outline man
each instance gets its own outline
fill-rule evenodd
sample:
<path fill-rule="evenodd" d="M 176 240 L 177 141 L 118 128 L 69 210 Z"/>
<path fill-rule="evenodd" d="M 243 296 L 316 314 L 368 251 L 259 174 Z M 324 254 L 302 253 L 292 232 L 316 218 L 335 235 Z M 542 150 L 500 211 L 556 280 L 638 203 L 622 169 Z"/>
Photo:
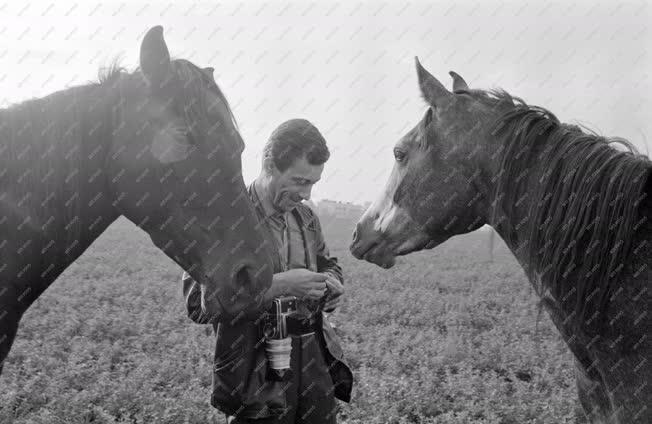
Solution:
<path fill-rule="evenodd" d="M 199 323 L 212 323 L 217 337 L 214 360 L 212 405 L 227 414 L 227 422 L 232 424 L 251 423 L 303 423 L 326 424 L 336 423 L 336 398 L 349 402 L 352 385 L 352 373 L 343 360 L 343 354 L 338 339 L 323 313 L 315 305 L 323 305 L 323 311 L 331 312 L 337 307 L 343 293 L 342 271 L 335 258 L 329 255 L 318 218 L 310 208 L 300 202 L 310 199 L 312 187 L 320 179 L 324 166 L 330 155 L 323 136 L 308 120 L 294 119 L 281 124 L 273 133 L 264 148 L 262 172 L 247 189 L 263 227 L 273 248 L 269 250 L 275 265 L 272 287 L 264 294 L 265 305 L 270 306 L 274 298 L 284 295 L 297 296 L 304 310 L 312 308 L 314 322 L 299 335 L 292 337 L 290 367 L 292 374 L 290 381 L 275 381 L 267 375 L 269 365 L 266 359 L 265 338 L 261 330 L 261 322 L 254 322 L 207 316 L 201 308 L 202 301 L 199 286 L 185 272 L 183 277 L 184 293 L 190 319 Z"/>

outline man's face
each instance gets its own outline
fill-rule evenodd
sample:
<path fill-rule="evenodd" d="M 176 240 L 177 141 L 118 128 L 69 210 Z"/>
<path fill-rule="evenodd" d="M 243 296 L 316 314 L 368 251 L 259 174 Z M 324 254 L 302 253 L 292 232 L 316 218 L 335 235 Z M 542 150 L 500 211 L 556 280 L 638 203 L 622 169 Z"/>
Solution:
<path fill-rule="evenodd" d="M 270 175 L 270 181 L 269 188 L 272 201 L 275 207 L 280 210 L 285 211 L 291 210 L 297 206 L 304 200 L 310 199 L 312 189 L 315 183 L 320 180 L 325 165 L 311 165 L 304 156 L 294 161 L 292 165 L 282 173 L 273 166 Z"/>

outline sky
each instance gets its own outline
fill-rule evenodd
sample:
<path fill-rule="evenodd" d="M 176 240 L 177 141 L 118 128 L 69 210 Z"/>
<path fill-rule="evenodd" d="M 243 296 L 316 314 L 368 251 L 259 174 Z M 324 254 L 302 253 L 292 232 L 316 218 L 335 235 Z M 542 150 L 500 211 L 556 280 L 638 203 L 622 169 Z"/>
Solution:
<path fill-rule="evenodd" d="M 243 155 L 243 170 L 246 183 L 259 174 L 261 149 L 273 129 L 288 118 L 306 118 L 315 124 L 325 137 L 332 153 L 322 178 L 313 191 L 313 197 L 360 203 L 372 200 L 380 193 L 392 167 L 392 146 L 421 119 L 426 107 L 419 95 L 413 57 L 450 88 L 449 69 L 460 73 L 472 88 L 502 88 L 531 104 L 546 107 L 566 122 L 583 124 L 603 135 L 625 137 L 643 152 L 649 152 L 649 138 L 652 133 L 651 100 L 652 3 L 644 1 L 620 2 L 459 1 L 449 2 L 402 1 L 317 1 L 307 2 L 269 1 L 176 2 L 142 1 L 49 1 L 7 2 L 0 6 L 1 107 L 96 79 L 98 70 L 117 58 L 129 71 L 137 67 L 140 43 L 145 32 L 154 25 L 162 25 L 171 56 L 215 68 L 215 78 L 229 100 L 247 146 Z"/>

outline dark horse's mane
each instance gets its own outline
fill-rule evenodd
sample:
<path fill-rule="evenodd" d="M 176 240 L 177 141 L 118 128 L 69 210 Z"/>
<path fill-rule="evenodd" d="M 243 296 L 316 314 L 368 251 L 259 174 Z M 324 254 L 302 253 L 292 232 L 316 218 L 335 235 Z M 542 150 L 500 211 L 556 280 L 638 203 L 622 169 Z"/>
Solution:
<path fill-rule="evenodd" d="M 114 130 L 119 124 L 119 107 L 122 97 L 133 95 L 146 88 L 146 82 L 138 69 L 132 73 L 127 72 L 115 61 L 98 72 L 98 80 L 83 85 L 67 88 L 40 98 L 25 100 L 0 110 L 0 149 L 5 170 L 0 175 L 0 203 L 19 216 L 30 216 L 29 206 L 33 215 L 41 217 L 45 223 L 50 216 L 55 216 L 62 205 L 55 205 L 45 200 L 39 208 L 34 208 L 35 202 L 27 199 L 49 199 L 55 197 L 59 199 L 69 199 L 65 204 L 65 213 L 71 217 L 75 216 L 78 204 L 79 176 L 78 170 L 84 162 L 83 153 L 93 153 L 95 148 L 110 141 Z M 201 101 L 208 86 L 214 87 L 227 112 L 220 124 L 233 129 L 233 138 L 222 137 L 221 141 L 231 141 L 243 145 L 234 117 L 228 102 L 208 71 L 199 68 L 187 60 L 180 59 L 171 61 L 171 76 L 184 84 L 183 89 L 176 92 L 175 105 L 180 116 L 184 117 L 189 130 L 196 135 L 210 133 L 217 128 L 208 128 L 207 122 L 203 122 L 210 106 Z M 11 198 L 6 192 L 17 192 L 22 190 L 26 193 L 24 199 Z M 14 163 L 26 163 L 33 164 L 29 169 L 19 168 Z M 25 225 L 35 225 L 30 221 Z"/>
<path fill-rule="evenodd" d="M 145 83 L 137 70 L 133 73 L 127 73 L 116 58 L 109 66 L 100 69 L 98 73 L 98 81 L 61 90 L 42 98 L 29 99 L 0 110 L 0 130 L 6 129 L 14 120 L 28 122 L 32 125 L 40 121 L 49 123 L 55 121 L 63 121 L 63 125 L 73 123 L 69 120 L 78 118 L 70 113 L 72 109 L 69 105 L 73 99 L 72 103 L 81 110 L 91 107 L 109 90 L 115 89 L 119 83 L 123 84 L 123 93 L 128 93 L 132 89 Z M 233 112 L 225 96 L 217 84 L 212 83 L 212 77 L 187 60 L 179 59 L 171 62 L 171 70 L 173 77 L 185 82 L 183 92 L 184 98 L 178 99 L 183 108 L 181 115 L 186 117 L 188 126 L 198 125 L 196 120 L 205 115 L 207 110 L 210 106 L 197 101 L 204 97 L 200 95 L 208 84 L 212 85 L 215 89 L 228 114 L 228 118 L 236 129 L 238 128 Z M 195 78 L 198 73 L 202 73 L 205 78 Z M 36 122 L 32 122 L 35 115 L 39 118 Z M 52 129 L 50 125 L 45 128 L 46 132 Z M 49 134 L 43 133 L 38 133 L 44 137 Z"/>
<path fill-rule="evenodd" d="M 554 114 L 543 108 L 528 105 L 503 91 L 481 92 L 480 98 L 496 107 L 511 105 L 497 121 L 493 135 L 502 138 L 501 173 L 497 178 L 494 217 L 499 219 L 514 215 L 526 195 L 531 206 L 523 223 L 510 223 L 509 237 L 528 252 L 530 270 L 540 275 L 534 286 L 542 297 L 548 289 L 555 299 L 575 301 L 573 320 L 579 329 L 602 328 L 611 296 L 631 252 L 634 232 L 647 220 L 646 216 L 639 216 L 639 205 L 645 197 L 645 188 L 652 164 L 646 156 L 639 154 L 633 145 L 624 139 L 610 138 L 584 132 L 580 127 L 561 123 Z M 545 171 L 539 178 L 535 190 L 525 193 L 525 185 L 534 181 L 528 171 L 536 166 Z M 515 240 L 515 226 L 526 225 L 527 240 Z M 626 149 L 614 149 L 613 144 L 621 144 Z"/>
<path fill-rule="evenodd" d="M 64 213 L 72 224 L 72 231 L 56 235 L 64 242 L 69 235 L 73 240 L 81 230 L 77 220 L 72 219 L 79 213 L 78 170 L 83 162 L 83 146 L 87 138 L 87 134 L 92 132 L 98 140 L 106 140 L 110 137 L 108 125 L 97 125 L 109 119 L 82 119 L 83 115 L 98 117 L 105 113 L 97 108 L 106 98 L 110 90 L 123 74 L 122 69 L 116 63 L 99 71 L 99 81 L 64 89 L 40 98 L 29 99 L 0 109 L 0 144 L 4 172 L 0 181 L 0 190 L 4 193 L 0 200 L 4 208 L 18 216 L 33 217 L 24 224 L 31 227 L 39 222 L 48 222 L 49 217 Z M 33 199 L 48 199 L 41 202 L 31 201 L 26 197 L 22 199 L 11 198 L 21 191 Z M 66 200 L 65 209 L 61 212 L 62 205 L 53 204 L 53 198 Z"/>

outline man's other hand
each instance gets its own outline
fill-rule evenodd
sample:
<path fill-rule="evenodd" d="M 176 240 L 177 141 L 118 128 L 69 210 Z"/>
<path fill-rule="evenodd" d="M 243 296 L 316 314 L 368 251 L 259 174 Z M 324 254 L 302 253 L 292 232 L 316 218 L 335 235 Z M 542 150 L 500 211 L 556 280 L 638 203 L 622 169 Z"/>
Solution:
<path fill-rule="evenodd" d="M 331 274 L 327 273 L 323 273 L 326 277 L 326 285 L 328 289 L 328 295 L 324 307 L 324 312 L 331 312 L 340 304 L 341 297 L 344 293 L 344 287 L 342 283 L 335 277 Z"/>
<path fill-rule="evenodd" d="M 306 269 L 298 268 L 275 274 L 273 277 L 272 287 L 276 296 L 285 294 L 295 296 L 300 299 L 313 300 L 319 300 L 324 296 L 326 289 L 326 282 L 328 277 L 326 274 L 316 273 Z"/>

